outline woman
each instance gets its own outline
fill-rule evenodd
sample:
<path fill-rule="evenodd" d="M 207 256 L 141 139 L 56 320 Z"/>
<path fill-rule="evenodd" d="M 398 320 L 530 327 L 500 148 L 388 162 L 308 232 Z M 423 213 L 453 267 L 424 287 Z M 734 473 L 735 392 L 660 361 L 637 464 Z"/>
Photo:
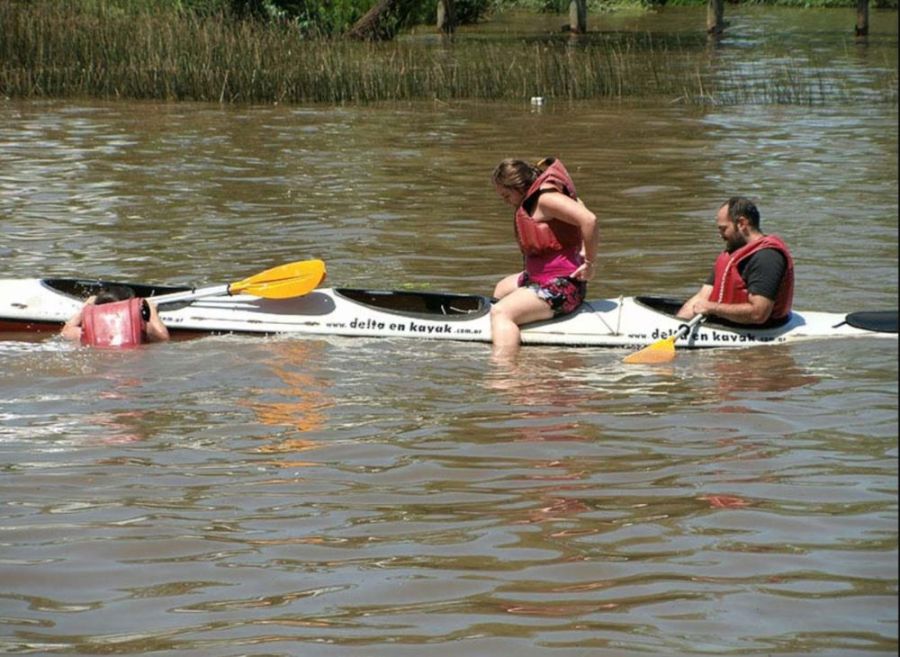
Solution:
<path fill-rule="evenodd" d="M 546 158 L 535 166 L 522 160 L 506 159 L 494 169 L 492 180 L 499 196 L 508 204 L 514 207 L 516 236 L 524 258 L 524 271 L 505 277 L 495 286 L 494 297 L 499 300 L 492 307 L 491 316 L 492 336 L 495 356 L 503 357 L 515 355 L 520 343 L 520 325 L 572 313 L 585 299 L 587 283 L 594 275 L 598 238 L 597 218 L 577 197 L 574 184 L 562 163 L 554 158 Z"/>

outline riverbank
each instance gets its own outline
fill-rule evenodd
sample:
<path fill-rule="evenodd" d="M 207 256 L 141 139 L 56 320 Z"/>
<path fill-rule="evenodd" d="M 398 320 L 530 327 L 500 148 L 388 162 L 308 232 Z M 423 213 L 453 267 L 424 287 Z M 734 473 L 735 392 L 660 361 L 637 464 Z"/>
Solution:
<path fill-rule="evenodd" d="M 339 40 L 303 40 L 288 24 L 223 19 L 221 15 L 200 15 L 181 12 L 96 12 L 75 4 L 6 2 L 0 5 L 0 23 L 7 27 L 0 48 L 0 95 L 7 98 L 115 98 L 232 103 L 361 103 L 431 99 L 447 102 L 460 99 L 496 100 L 529 98 L 534 95 L 570 101 L 597 99 L 615 101 L 650 98 L 693 104 L 771 103 L 816 104 L 838 100 L 842 102 L 897 103 L 896 56 L 876 72 L 862 94 L 857 79 L 823 80 L 829 64 L 809 41 L 797 37 L 782 66 L 751 80 L 718 64 L 721 41 L 709 39 L 702 28 L 702 8 L 667 8 L 658 11 L 668 21 L 671 16 L 693 11 L 698 18 L 696 30 L 633 31 L 607 28 L 607 20 L 593 19 L 600 27 L 575 39 L 552 29 L 528 31 L 518 26 L 514 37 L 490 38 L 490 25 L 462 30 L 452 42 L 431 33 L 377 44 Z M 829 37 L 846 39 L 847 49 L 857 48 L 848 23 L 848 33 Z M 882 14 L 896 25 L 896 11 Z M 738 29 L 729 38 L 746 39 Z"/>

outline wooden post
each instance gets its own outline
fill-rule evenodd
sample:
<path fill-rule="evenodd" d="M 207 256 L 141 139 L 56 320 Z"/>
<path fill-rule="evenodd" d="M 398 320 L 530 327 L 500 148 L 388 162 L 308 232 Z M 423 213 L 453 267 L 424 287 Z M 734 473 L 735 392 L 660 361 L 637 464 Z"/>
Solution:
<path fill-rule="evenodd" d="M 855 33 L 857 37 L 867 36 L 869 32 L 869 0 L 857 0 L 857 16 L 856 20 Z"/>
<path fill-rule="evenodd" d="M 569 11 L 569 28 L 570 32 L 578 34 L 583 34 L 587 32 L 587 0 L 570 0 Z"/>
<path fill-rule="evenodd" d="M 440 31 L 446 34 L 451 34 L 455 31 L 457 21 L 455 7 L 455 0 L 438 0 L 437 13 L 437 26 Z"/>
<path fill-rule="evenodd" d="M 723 32 L 725 27 L 724 20 L 724 0 L 708 0 L 707 19 L 707 33 L 714 35 L 719 35 Z"/>

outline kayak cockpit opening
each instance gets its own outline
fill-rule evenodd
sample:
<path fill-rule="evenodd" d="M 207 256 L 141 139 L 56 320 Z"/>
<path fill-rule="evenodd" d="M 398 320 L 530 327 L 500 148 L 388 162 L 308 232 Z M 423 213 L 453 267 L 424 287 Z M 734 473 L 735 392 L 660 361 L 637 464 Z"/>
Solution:
<path fill-rule="evenodd" d="M 336 288 L 334 294 L 360 304 L 391 312 L 424 317 L 438 316 L 450 319 L 457 318 L 469 318 L 489 312 L 490 300 L 484 296 L 410 291 L 385 291 L 358 289 Z"/>
<path fill-rule="evenodd" d="M 669 297 L 643 296 L 637 296 L 635 299 L 636 303 L 650 308 L 658 312 L 671 316 L 675 316 L 682 306 L 685 300 Z M 715 326 L 728 329 L 747 329 L 749 325 L 741 324 L 723 319 L 718 317 L 710 316 L 705 322 L 706 325 Z M 754 325 L 754 328 L 762 328 L 766 329 L 777 328 L 783 326 L 791 321 L 790 313 L 787 317 L 775 320 L 771 320 L 762 325 Z"/>
<path fill-rule="evenodd" d="M 185 286 L 165 286 L 115 282 L 96 279 L 42 279 L 42 285 L 62 294 L 79 299 L 85 299 L 98 293 L 104 286 L 115 285 L 130 288 L 137 297 L 150 297 L 165 294 L 190 290 L 192 288 Z"/>
<path fill-rule="evenodd" d="M 685 300 L 669 297 L 643 296 L 637 296 L 633 299 L 640 305 L 651 308 L 655 311 L 668 315 L 674 316 L 682 306 Z"/>

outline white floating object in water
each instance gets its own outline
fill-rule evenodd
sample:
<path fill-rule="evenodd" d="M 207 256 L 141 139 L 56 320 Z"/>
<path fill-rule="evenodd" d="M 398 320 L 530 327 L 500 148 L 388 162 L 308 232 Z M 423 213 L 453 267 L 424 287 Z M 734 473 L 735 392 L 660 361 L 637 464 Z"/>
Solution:
<path fill-rule="evenodd" d="M 544 103 L 544 98 L 540 96 L 535 96 L 531 97 L 531 104 L 537 106 L 543 105 Z"/>

